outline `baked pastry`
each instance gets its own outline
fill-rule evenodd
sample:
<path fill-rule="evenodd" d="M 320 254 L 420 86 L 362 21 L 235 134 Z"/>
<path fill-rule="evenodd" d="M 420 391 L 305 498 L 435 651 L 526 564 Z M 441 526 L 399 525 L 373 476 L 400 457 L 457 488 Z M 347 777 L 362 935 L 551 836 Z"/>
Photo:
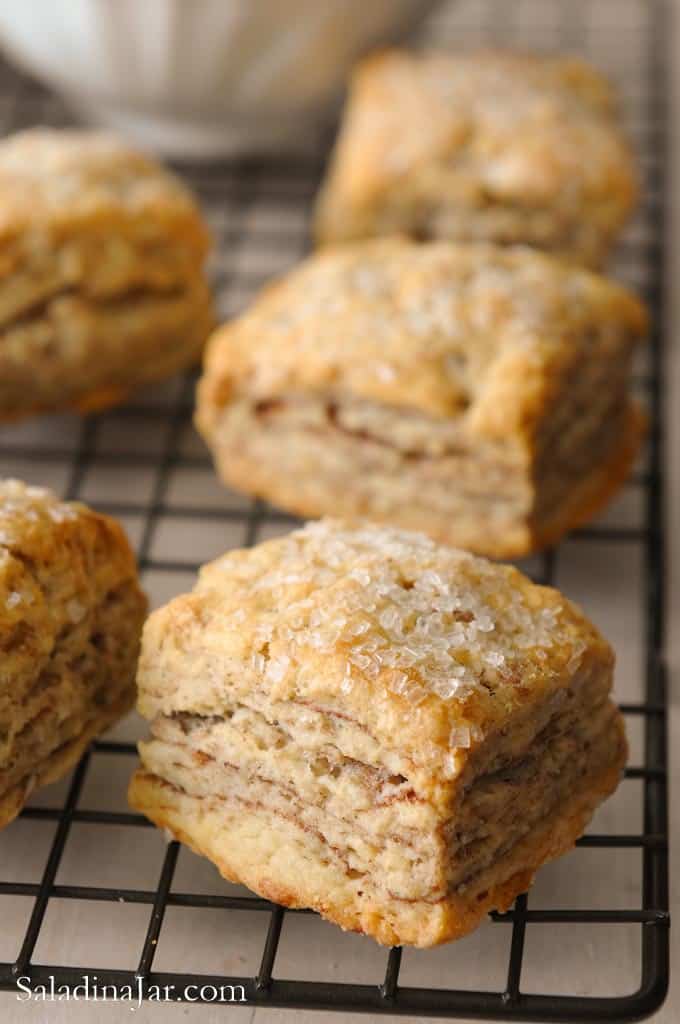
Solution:
<path fill-rule="evenodd" d="M 429 946 L 465 935 L 493 908 L 504 909 L 529 886 L 539 865 L 571 848 L 597 806 L 617 785 L 627 753 L 622 716 L 610 699 L 613 659 L 611 648 L 578 609 L 554 590 L 534 585 L 518 571 L 436 544 L 423 535 L 380 526 L 324 520 L 249 550 L 232 551 L 203 569 L 193 593 L 176 598 L 151 616 L 145 628 L 138 678 L 140 712 L 151 721 L 151 739 L 140 745 L 142 766 L 132 779 L 131 805 L 214 863 L 225 877 L 285 906 L 310 907 L 346 929 L 365 932 L 383 943 Z"/>
<path fill-rule="evenodd" d="M 566 531 L 594 514 L 626 476 L 638 446 L 642 424 L 627 392 L 631 352 L 646 323 L 642 305 L 618 285 L 529 249 L 382 239 L 323 250 L 262 295 L 243 317 L 219 329 L 209 344 L 198 400 L 197 426 L 213 450 L 220 474 L 232 486 L 304 515 L 356 515 L 424 531 L 445 542 L 493 556 L 513 557 L 553 543 Z"/>
<path fill-rule="evenodd" d="M 3 662 L 0 671 L 0 828 L 17 815 L 32 790 L 61 777 L 76 763 L 92 739 L 122 716 L 134 703 L 134 678 L 146 600 L 138 585 L 135 560 L 120 524 L 77 503 L 63 503 L 48 491 L 12 480 L 0 481 L 0 646 Z"/>
<path fill-rule="evenodd" d="M 638 188 L 632 155 L 617 122 L 610 85 L 591 67 L 581 60 L 497 52 L 446 55 L 392 51 L 368 58 L 355 71 L 330 170 L 318 202 L 315 227 L 319 242 L 327 243 L 402 232 L 420 238 L 441 238 L 530 244 L 594 267 L 601 265 L 635 203 Z"/>
<path fill-rule="evenodd" d="M 120 401 L 132 389 L 172 374 L 197 360 L 213 321 L 212 303 L 203 268 L 210 238 L 195 202 L 183 185 L 155 162 L 107 136 L 83 132 L 40 129 L 20 133 L 0 143 L 0 419 L 12 419 L 32 412 L 72 407 L 84 412 Z"/>

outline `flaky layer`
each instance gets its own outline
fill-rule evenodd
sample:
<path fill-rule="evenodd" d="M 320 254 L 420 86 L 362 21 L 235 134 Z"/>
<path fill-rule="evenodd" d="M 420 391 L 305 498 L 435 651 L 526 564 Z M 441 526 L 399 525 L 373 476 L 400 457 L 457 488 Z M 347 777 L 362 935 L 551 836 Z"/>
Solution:
<path fill-rule="evenodd" d="M 74 294 L 64 294 L 50 300 L 27 316 L 8 325 L 0 336 L 0 419 L 12 419 L 35 412 L 73 408 L 82 411 L 98 409 L 120 402 L 131 390 L 172 375 L 197 361 L 213 321 L 212 299 L 204 280 L 197 278 L 174 291 L 135 293 L 105 302 L 94 302 Z"/>
<path fill-rule="evenodd" d="M 618 713 L 607 697 L 607 678 L 585 679 L 550 702 L 533 718 L 533 731 L 515 732 L 516 748 L 509 752 L 501 735 L 486 740 L 482 755 L 455 784 L 435 789 L 423 785 L 407 763 L 398 773 L 347 755 L 331 743 L 308 746 L 309 728 L 283 725 L 278 707 L 263 714 L 241 705 L 223 717 L 204 718 L 188 715 L 161 717 L 152 723 L 152 740 L 139 745 L 144 769 L 189 794 L 204 799 L 214 797 L 243 804 L 245 815 L 253 804 L 267 808 L 272 815 L 293 818 L 301 828 L 314 833 L 343 864 L 385 899 L 440 899 L 473 881 L 583 784 L 583 778 L 598 773 L 619 755 L 620 723 Z M 329 730 L 327 719 L 321 726 L 321 736 Z"/>
<path fill-rule="evenodd" d="M 583 831 L 597 805 L 617 786 L 624 757 L 620 752 L 615 764 L 610 766 L 526 837 L 473 887 L 437 902 L 379 900 L 358 880 L 329 860 L 322 843 L 290 821 L 273 817 L 266 808 L 244 807 L 214 798 L 203 800 L 190 796 L 151 774 L 139 770 L 132 779 L 128 795 L 131 805 L 193 849 L 213 861 L 226 879 L 245 885 L 263 897 L 290 907 L 310 907 L 344 929 L 365 933 L 386 945 L 412 945 L 427 947 L 461 937 L 474 929 L 491 909 L 505 910 L 532 882 L 534 873 L 542 864 L 568 851 Z"/>
<path fill-rule="evenodd" d="M 635 407 L 601 422 L 591 422 L 591 431 L 580 436 L 578 447 L 568 448 L 558 437 L 543 476 L 533 474 L 533 467 L 524 466 L 510 446 L 488 451 L 460 440 L 436 453 L 400 446 L 363 430 L 348 431 L 324 413 L 328 403 L 318 402 L 319 415 L 302 423 L 283 400 L 266 412 L 246 403 L 229 406 L 213 433 L 213 450 L 219 474 L 231 488 L 258 496 L 303 517 L 329 514 L 362 517 L 424 531 L 437 540 L 497 558 L 524 556 L 556 542 L 566 533 L 597 515 L 627 479 L 638 453 L 643 433 L 643 419 Z"/>
<path fill-rule="evenodd" d="M 105 731 L 127 713 L 134 706 L 135 690 L 131 685 L 116 702 L 90 716 L 80 730 L 71 738 L 65 741 L 42 759 L 32 765 L 30 771 L 8 790 L 0 793 L 0 828 L 10 823 L 21 811 L 26 801 L 35 789 L 48 785 L 61 779 L 76 765 L 87 749 L 92 740 Z"/>
<path fill-rule="evenodd" d="M 0 793 L 27 777 L 58 748 L 79 736 L 93 719 L 106 714 L 108 708 L 132 700 L 134 675 L 144 605 L 136 581 L 131 580 L 103 594 L 97 604 L 90 608 L 82 607 L 82 619 L 62 627 L 38 673 L 15 677 L 13 686 L 0 703 Z"/>

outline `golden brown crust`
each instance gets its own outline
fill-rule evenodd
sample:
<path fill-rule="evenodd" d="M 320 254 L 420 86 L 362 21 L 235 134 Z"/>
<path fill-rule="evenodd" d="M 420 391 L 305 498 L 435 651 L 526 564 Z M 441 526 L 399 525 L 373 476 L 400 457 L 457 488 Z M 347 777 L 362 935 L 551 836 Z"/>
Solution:
<path fill-rule="evenodd" d="M 5 478 L 0 480 L 0 554 L 3 560 L 2 589 L 3 598 L 7 596 L 12 571 L 36 564 L 46 573 L 54 569 L 70 573 L 74 581 L 73 590 L 86 588 L 88 572 L 93 569 L 105 579 L 107 586 L 137 575 L 134 556 L 120 523 L 111 517 L 98 513 L 81 503 L 62 501 L 48 489 Z M 8 605 L 0 603 L 0 615 L 12 618 L 28 610 L 22 601 Z M 33 583 L 37 597 L 39 580 L 36 576 Z M 100 562 L 99 558 L 105 551 L 107 560 Z M 45 605 L 41 611 L 50 612 L 49 606 Z"/>
<path fill-rule="evenodd" d="M 70 131 L 41 128 L 22 132 L 5 138 L 0 146 L 0 245 L 27 229 L 48 231 L 54 241 L 91 231 L 98 234 L 101 228 L 123 234 L 143 231 L 147 245 L 161 236 L 168 242 L 176 240 L 187 246 L 198 261 L 204 258 L 209 247 L 209 234 L 191 195 L 178 179 L 152 159 L 132 149 L 115 137 L 86 131 Z"/>
<path fill-rule="evenodd" d="M 529 243 L 586 264 L 599 267 L 636 200 L 637 183 L 631 154 L 613 114 L 615 105 L 609 84 L 589 65 L 574 59 L 496 52 L 449 55 L 390 51 L 364 59 L 354 73 L 331 168 L 317 204 L 316 233 L 320 242 L 327 243 L 404 231 L 422 237 Z"/>
<path fill-rule="evenodd" d="M 256 689 L 274 701 L 295 701 L 337 710 L 363 726 L 378 742 L 391 746 L 398 735 L 400 747 L 418 761 L 440 763 L 449 749 L 452 729 L 468 728 L 468 747 L 457 750 L 454 771 L 458 774 L 484 738 L 569 684 L 575 671 L 612 676 L 612 649 L 580 609 L 552 588 L 538 586 L 513 567 L 498 565 L 451 548 L 438 546 L 425 536 L 391 528 L 324 520 L 249 549 L 232 551 L 203 568 L 193 593 L 177 597 L 146 621 L 138 673 L 139 709 L 146 717 L 185 711 L 217 715 Z"/>
<path fill-rule="evenodd" d="M 148 603 L 139 587 L 134 556 L 120 524 L 79 504 L 62 502 L 46 490 L 10 480 L 0 481 L 0 637 L 3 654 L 3 679 L 0 688 L 0 807 L 5 821 L 17 813 L 26 794 L 35 786 L 65 773 L 95 734 L 112 723 L 130 707 L 134 693 L 134 678 L 142 624 Z"/>
<path fill-rule="evenodd" d="M 149 380 L 158 380 L 190 365 L 197 357 L 213 321 L 212 301 L 203 271 L 210 236 L 195 201 L 179 180 L 153 161 L 111 137 L 84 132 L 34 130 L 7 138 L 0 147 L 0 419 L 14 419 L 38 410 L 86 408 L 105 394 L 108 404 Z"/>
<path fill-rule="evenodd" d="M 263 401 L 286 393 L 335 391 L 443 417 L 463 416 L 468 430 L 482 436 L 502 436 L 512 430 L 528 431 L 548 411 L 562 367 L 589 357 L 593 346 L 630 345 L 645 332 L 648 318 L 640 301 L 617 283 L 525 248 L 506 249 L 492 245 L 416 244 L 393 238 L 336 247 L 316 254 L 262 292 L 243 316 L 218 328 L 209 342 L 199 395 L 198 426 L 209 436 L 213 416 L 236 395 Z M 597 335 L 605 326 L 610 334 L 606 342 Z"/>

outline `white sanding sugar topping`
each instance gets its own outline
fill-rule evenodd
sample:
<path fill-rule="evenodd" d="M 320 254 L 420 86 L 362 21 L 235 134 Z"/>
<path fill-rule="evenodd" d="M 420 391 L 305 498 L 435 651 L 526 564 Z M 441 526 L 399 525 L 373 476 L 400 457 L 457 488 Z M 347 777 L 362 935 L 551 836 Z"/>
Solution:
<path fill-rule="evenodd" d="M 42 501 L 54 497 L 51 492 L 44 488 L 25 484 L 21 481 L 13 478 L 9 478 L 0 480 L 0 498 L 3 504 L 15 502 L 19 501 L 25 503 L 32 501 Z"/>
<path fill-rule="evenodd" d="M 17 479 L 0 479 L 0 523 L 4 521 L 10 525 L 13 518 L 20 517 L 22 521 L 32 521 L 37 523 L 43 515 L 48 515 L 53 521 L 58 522 L 77 517 L 77 506 L 59 501 L 51 491 L 43 487 L 27 485 Z M 12 544 L 12 530 L 0 530 L 0 544 Z"/>
<path fill-rule="evenodd" d="M 591 274 L 527 249 L 434 242 L 419 245 L 393 239 L 379 239 L 330 250 L 307 260 L 267 293 L 224 335 L 233 358 L 225 359 L 225 372 L 238 374 L 245 392 L 254 397 L 320 387 L 364 397 L 391 397 L 447 415 L 472 417 L 476 399 L 482 397 L 496 361 L 517 352 L 541 366 L 547 355 L 591 331 L 596 339 L 602 328 L 602 295 L 620 293 Z M 614 329 L 622 329 L 626 318 L 616 312 Z"/>
<path fill-rule="evenodd" d="M 560 651 L 572 674 L 578 667 L 584 648 L 569 629 L 569 615 L 562 622 L 560 596 L 535 600 L 540 591 L 515 571 L 455 549 L 439 546 L 421 534 L 367 524 L 354 527 L 332 520 L 323 520 L 253 550 L 226 555 L 203 574 L 201 586 L 209 586 L 214 573 L 230 581 L 231 601 L 256 601 L 255 641 L 261 646 L 252 667 L 275 685 L 305 664 L 305 651 L 345 658 L 342 689 L 346 693 L 363 679 L 375 679 L 416 705 L 433 693 L 446 700 L 464 697 L 477 688 L 493 689 L 499 682 L 547 672 L 548 652 Z M 268 647 L 281 640 L 288 654 L 282 657 Z M 469 738 L 461 734 L 456 744 L 464 747 Z"/>

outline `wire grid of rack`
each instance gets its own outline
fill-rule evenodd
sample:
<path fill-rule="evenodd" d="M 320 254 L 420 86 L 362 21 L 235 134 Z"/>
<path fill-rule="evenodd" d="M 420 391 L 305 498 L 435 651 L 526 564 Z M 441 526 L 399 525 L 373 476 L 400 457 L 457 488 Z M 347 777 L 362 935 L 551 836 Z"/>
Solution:
<path fill-rule="evenodd" d="M 142 830 L 149 823 L 126 810 L 83 806 L 89 772 L 105 756 L 133 764 L 134 744 L 125 738 L 96 741 L 52 803 L 37 795 L 19 819 L 52 824 L 54 832 L 36 881 L 4 879 L 6 864 L 0 864 L 0 920 L 4 921 L 3 902 L 18 896 L 30 901 L 30 912 L 15 955 L 0 964 L 0 988 L 14 988 L 18 976 L 73 985 L 95 972 L 100 984 L 173 985 L 179 999 L 188 984 L 243 984 L 249 1005 L 536 1021 L 633 1020 L 651 1013 L 664 998 L 668 976 L 666 689 L 664 670 L 663 396 L 664 137 L 665 132 L 664 5 L 643 0 L 609 0 L 603 2 L 544 0 L 464 0 L 440 8 L 425 26 L 424 39 L 443 45 L 505 44 L 583 52 L 625 85 L 631 131 L 640 155 L 646 190 L 644 208 L 622 251 L 620 274 L 642 290 L 654 313 L 651 345 L 636 384 L 650 408 L 650 442 L 646 463 L 630 483 L 640 498 L 641 520 L 636 526 L 599 523 L 576 532 L 569 545 L 616 542 L 638 551 L 641 567 L 640 609 L 644 642 L 639 697 L 622 705 L 629 722 L 639 725 L 641 760 L 627 769 L 623 787 L 639 781 L 642 828 L 631 833 L 592 831 L 580 840 L 575 858 L 583 848 L 640 852 L 640 906 L 588 909 L 536 908 L 522 895 L 509 913 L 492 915 L 498 926 L 510 929 L 504 984 L 488 990 L 453 987 L 443 971 L 436 985 L 403 984 L 401 949 L 384 952 L 381 971 L 372 983 L 285 979 L 277 975 L 283 920 L 295 914 L 246 893 L 178 891 L 174 882 L 180 847 L 173 841 L 160 854 L 156 885 L 145 888 L 60 882 L 59 875 L 74 827 L 81 823 L 94 826 L 103 845 L 114 826 Z M 157 603 L 188 586 L 200 562 L 233 544 L 247 544 L 288 529 L 294 520 L 256 501 L 248 502 L 213 487 L 209 457 L 190 430 L 194 376 L 190 376 L 98 417 L 7 429 L 0 432 L 0 472 L 8 476 L 19 465 L 37 481 L 51 483 L 69 498 L 82 498 L 123 519 L 136 543 L 140 566 Z M 177 168 L 200 194 L 219 242 L 213 275 L 223 316 L 235 314 L 267 278 L 293 264 L 307 248 L 309 208 L 323 167 L 326 146 L 296 159 L 251 159 Z M 571 923 L 594 929 L 607 925 L 639 928 L 638 985 L 632 994 L 580 994 L 578 981 L 566 991 L 534 993 L 522 983 L 528 969 L 527 936 L 541 922 L 559 931 Z M 36 953 L 48 908 L 63 908 L 67 900 L 106 904 L 135 904 L 149 911 L 136 968 L 41 963 Z M 257 914 L 269 921 L 256 971 L 213 974 L 189 958 L 181 970 L 159 970 L 154 963 L 166 913 L 176 907 Z M 35 123 L 69 124 L 68 114 L 56 98 L 7 66 L 0 65 L 0 128 L 9 131 Z M 553 583 L 560 552 L 548 552 L 529 567 L 536 579 Z M 185 497 L 177 501 L 175 477 L 183 473 Z M 182 541 L 166 531 L 174 523 L 184 530 Z M 449 963 L 455 965 L 457 944 L 448 948 Z M 90 494 L 93 475 L 99 480 L 99 490 Z"/>

